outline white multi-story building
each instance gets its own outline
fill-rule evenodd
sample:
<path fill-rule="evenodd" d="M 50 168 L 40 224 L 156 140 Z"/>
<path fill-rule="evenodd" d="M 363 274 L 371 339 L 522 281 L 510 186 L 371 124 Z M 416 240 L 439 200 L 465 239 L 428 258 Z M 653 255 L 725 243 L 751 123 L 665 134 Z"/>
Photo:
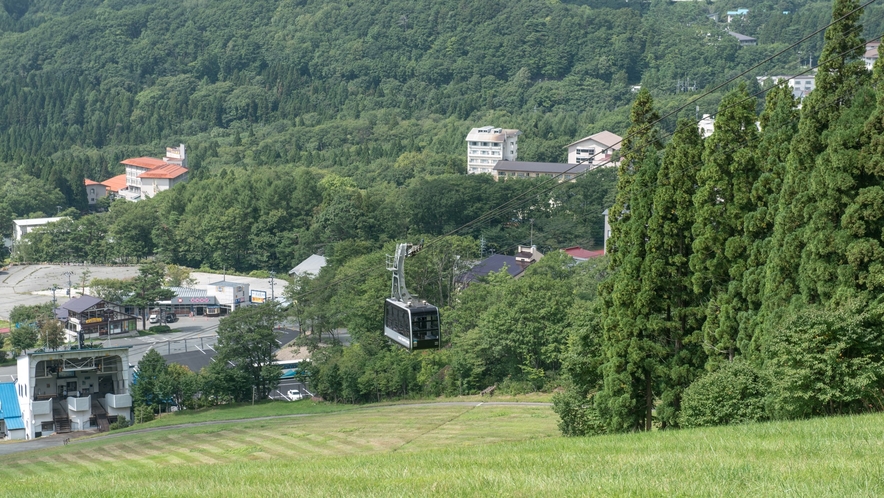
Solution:
<path fill-rule="evenodd" d="M 592 135 L 588 136 L 566 146 L 568 150 L 568 163 L 573 164 L 590 164 L 590 169 L 602 166 L 616 166 L 620 163 L 613 160 L 615 151 L 619 151 L 621 147 L 622 137 L 608 131 L 603 131 Z"/>
<path fill-rule="evenodd" d="M 701 120 L 698 121 L 698 127 L 701 137 L 705 138 L 710 136 L 714 131 L 714 124 L 715 120 L 714 116 L 708 114 L 704 114 Z"/>
<path fill-rule="evenodd" d="M 866 50 L 863 59 L 866 65 L 867 70 L 872 71 L 875 63 L 879 57 L 878 52 L 880 44 L 880 41 L 871 41 L 866 44 Z"/>
<path fill-rule="evenodd" d="M 788 85 L 792 90 L 793 96 L 798 99 L 802 99 L 808 95 L 815 87 L 815 71 L 811 72 L 812 73 L 796 76 L 789 76 L 785 75 L 773 76 L 760 76 L 756 77 L 758 84 L 763 86 L 767 81 L 771 81 L 774 85 L 782 81 L 786 80 Z"/>
<path fill-rule="evenodd" d="M 467 144 L 467 174 L 476 174 L 483 173 L 492 174 L 492 169 L 498 161 L 515 161 L 517 157 L 517 141 L 521 131 L 513 129 L 505 129 L 487 126 L 472 129 L 466 138 Z"/>
<path fill-rule="evenodd" d="M 129 346 L 92 349 L 77 349 L 29 353 L 18 358 L 16 387 L 19 404 L 27 438 L 39 437 L 58 432 L 68 432 L 96 428 L 107 430 L 107 425 L 120 418 L 129 419 L 132 405 L 130 389 Z"/>
<path fill-rule="evenodd" d="M 186 153 L 184 143 L 177 148 L 167 148 L 165 157 L 161 159 L 147 157 L 131 158 L 120 162 L 126 166 L 126 188 L 119 190 L 118 194 L 125 199 L 135 201 L 151 197 L 162 191 L 172 188 L 175 184 L 187 181 L 188 170 L 186 166 Z"/>

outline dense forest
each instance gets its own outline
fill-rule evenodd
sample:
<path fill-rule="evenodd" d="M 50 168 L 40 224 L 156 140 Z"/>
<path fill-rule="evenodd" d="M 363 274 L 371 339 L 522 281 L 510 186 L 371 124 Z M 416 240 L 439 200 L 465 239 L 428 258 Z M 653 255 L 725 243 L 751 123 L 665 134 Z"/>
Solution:
<path fill-rule="evenodd" d="M 68 219 L 32 233 L 16 257 L 25 261 L 135 262 L 147 258 L 180 265 L 253 271 L 286 270 L 311 253 L 323 252 L 331 261 L 318 277 L 290 285 L 291 314 L 311 331 L 310 385 L 325 398 L 353 402 L 428 395 L 474 393 L 494 383 L 508 393 L 565 387 L 555 398 L 563 432 L 572 435 L 718 424 L 882 409 L 884 350 L 881 339 L 881 162 L 884 131 L 884 65 L 869 73 L 860 59 L 866 39 L 878 38 L 884 26 L 881 6 L 855 12 L 859 2 L 591 2 L 248 2 L 187 0 L 183 2 L 4 2 L 0 63 L 0 221 L 62 212 Z M 564 161 L 564 144 L 605 128 L 625 136 L 619 170 L 601 169 L 553 189 L 541 180 L 495 182 L 488 176 L 465 175 L 464 137 L 471 127 L 486 124 L 522 129 L 520 160 Z M 429 241 L 407 265 L 408 287 L 442 308 L 446 348 L 413 355 L 391 346 L 382 336 L 382 300 L 390 290 L 384 262 L 398 240 Z M 182 141 L 190 147 L 191 180 L 144 202 L 105 204 L 106 212 L 87 213 L 82 181 L 118 175 L 124 157 L 153 154 Z M 531 241 L 547 255 L 516 280 L 501 272 L 463 289 L 456 276 L 491 250 L 508 253 Z M 754 75 L 800 73 L 811 57 L 819 69 L 815 89 L 800 105 L 783 86 L 761 91 Z M 601 245 L 601 210 L 611 207 L 610 256 L 578 264 L 557 250 L 568 245 Z M 736 76 L 833 21 L 840 22 L 743 77 Z M 696 128 L 696 113 L 716 114 L 715 132 L 704 139 Z M 741 47 L 726 28 L 759 38 L 758 46 Z M 740 6 L 751 13 L 727 26 L 722 14 Z M 354 339 L 348 348 L 334 342 L 334 331 L 344 326 Z"/>
<path fill-rule="evenodd" d="M 622 134 L 628 126 L 628 108 L 637 84 L 653 93 L 662 112 L 674 108 L 825 25 L 831 9 L 826 2 L 623 3 L 611 1 L 469 3 L 465 2 L 187 1 L 183 2 L 6 0 L 0 13 L 0 212 L 0 232 L 9 235 L 13 218 L 55 214 L 68 208 L 86 213 L 83 179 L 101 180 L 122 172 L 121 159 L 142 155 L 157 156 L 169 145 L 188 143 L 192 193 L 175 192 L 155 201 L 156 225 L 137 227 L 154 238 L 139 237 L 144 247 L 69 257 L 94 261 L 159 254 L 172 262 L 197 266 L 233 265 L 241 271 L 288 269 L 320 246 L 351 238 L 384 240 L 438 231 L 459 224 L 452 219 L 428 228 L 405 212 L 394 214 L 384 201 L 399 187 L 434 196 L 430 179 L 464 172 L 464 137 L 471 127 L 488 124 L 522 129 L 521 160 L 563 161 L 567 142 L 606 129 Z M 180 231 L 180 217 L 199 191 L 225 188 L 228 195 L 252 196 L 261 183 L 251 177 L 288 179 L 293 175 L 320 180 L 331 173 L 347 179 L 354 191 L 347 202 L 318 204 L 316 191 L 297 192 L 311 207 L 291 210 L 222 205 L 189 209 L 214 220 L 235 217 L 247 228 L 274 226 L 274 235 L 244 237 L 244 227 L 229 228 L 248 249 L 229 247 L 198 248 L 157 235 Z M 756 71 L 760 74 L 799 72 L 821 48 L 820 34 Z M 475 214 L 494 202 L 485 198 L 483 181 L 449 178 L 434 187 L 449 188 L 447 182 L 466 182 L 457 188 L 479 202 L 465 211 Z M 345 212 L 397 218 L 403 226 L 380 228 L 377 219 L 360 220 L 334 233 L 323 229 Z M 599 245 L 600 218 L 593 212 L 595 236 L 551 234 L 541 245 Z M 758 37 L 759 46 L 742 48 L 724 31 L 728 28 Z M 489 234 L 497 251 L 506 251 L 525 236 Z M 880 31 L 881 9 L 873 6 L 865 15 L 867 32 Z M 750 15 L 725 25 L 723 12 L 738 7 L 750 7 Z M 716 92 L 699 102 L 699 113 L 712 113 L 722 93 Z M 489 221 L 484 230 L 505 231 L 501 224 L 519 216 L 506 216 Z M 91 221 L 92 230 L 112 231 L 112 220 Z M 290 199 L 278 203 L 278 191 L 263 201 L 264 206 L 288 206 Z M 672 132 L 677 116 L 670 116 L 662 126 Z M 256 257 L 248 252 L 273 252 L 271 257 Z M 536 225 L 541 241 L 546 227 Z M 36 259 L 59 260 L 48 253 Z"/>

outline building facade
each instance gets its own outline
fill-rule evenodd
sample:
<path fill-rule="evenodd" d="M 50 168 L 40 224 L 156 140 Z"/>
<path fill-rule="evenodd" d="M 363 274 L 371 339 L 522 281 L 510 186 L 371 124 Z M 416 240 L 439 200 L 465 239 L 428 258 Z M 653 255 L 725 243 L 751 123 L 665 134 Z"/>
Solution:
<path fill-rule="evenodd" d="M 875 63 L 879 56 L 879 51 L 880 41 L 871 41 L 866 44 L 866 50 L 863 59 L 865 63 L 867 70 L 872 71 Z"/>
<path fill-rule="evenodd" d="M 492 169 L 498 161 L 516 161 L 518 152 L 517 139 L 522 134 L 520 130 L 496 128 L 489 126 L 472 129 L 466 138 L 467 146 L 467 174 L 492 173 Z"/>
<path fill-rule="evenodd" d="M 588 164 L 572 164 L 552 163 L 524 162 L 518 161 L 508 162 L 500 161 L 492 169 L 492 173 L 496 181 L 514 179 L 536 178 L 538 177 L 557 178 L 560 183 L 566 181 L 571 182 L 575 181 L 578 176 L 592 167 Z"/>
<path fill-rule="evenodd" d="M 106 185 L 89 179 L 85 179 L 84 184 L 86 191 L 89 206 L 94 206 L 97 202 L 99 200 L 107 196 L 108 191 Z"/>
<path fill-rule="evenodd" d="M 136 316 L 125 312 L 121 305 L 110 303 L 96 297 L 85 295 L 78 298 L 71 299 L 56 309 L 56 316 L 63 323 L 67 342 L 79 342 L 79 339 L 99 338 L 136 332 L 138 321 Z"/>
<path fill-rule="evenodd" d="M 231 311 L 239 307 L 248 305 L 250 301 L 250 288 L 249 284 L 223 280 L 208 284 L 207 289 L 207 295 L 214 298 L 217 302 L 219 306 Z"/>
<path fill-rule="evenodd" d="M 588 136 L 572 143 L 567 146 L 568 154 L 568 163 L 573 164 L 590 164 L 592 169 L 603 166 L 617 166 L 620 162 L 615 160 L 615 153 L 621 149 L 622 137 L 608 131 L 604 131 Z"/>
<path fill-rule="evenodd" d="M 715 120 L 714 116 L 708 114 L 704 114 L 701 120 L 698 121 L 698 127 L 701 137 L 705 138 L 710 136 L 714 131 L 714 124 Z"/>
<path fill-rule="evenodd" d="M 21 241 L 22 237 L 38 227 L 64 219 L 66 217 L 49 217 L 47 218 L 39 218 L 31 219 L 13 220 L 13 241 L 17 242 Z"/>
<path fill-rule="evenodd" d="M 158 193 L 169 189 L 178 183 L 187 182 L 188 174 L 186 158 L 186 149 L 184 143 L 176 148 L 167 148 L 165 157 L 161 159 L 146 157 L 131 158 L 120 162 L 126 167 L 125 179 L 126 187 L 117 191 L 119 196 L 131 201 L 136 201 L 154 196 Z"/>
<path fill-rule="evenodd" d="M 96 428 L 106 430 L 108 425 L 121 418 L 130 419 L 132 400 L 130 390 L 129 347 L 75 349 L 62 351 L 29 353 L 18 358 L 16 389 L 27 438 L 39 437 L 58 432 L 68 432 Z"/>

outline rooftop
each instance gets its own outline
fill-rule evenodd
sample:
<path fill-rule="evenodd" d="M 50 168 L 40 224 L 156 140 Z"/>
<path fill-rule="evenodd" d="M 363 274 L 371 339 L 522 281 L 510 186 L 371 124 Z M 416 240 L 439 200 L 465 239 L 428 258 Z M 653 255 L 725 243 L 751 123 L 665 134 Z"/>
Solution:
<path fill-rule="evenodd" d="M 203 289 L 180 287 L 169 287 L 169 289 L 175 292 L 175 297 L 185 298 L 200 297 L 207 297 L 208 293 L 207 289 Z"/>
<path fill-rule="evenodd" d="M 600 250 L 592 251 L 584 249 L 578 246 L 566 248 L 561 250 L 577 260 L 585 260 L 593 258 L 598 257 L 604 256 L 604 250 Z"/>
<path fill-rule="evenodd" d="M 738 33 L 732 31 L 728 31 L 727 33 L 732 36 L 736 38 L 737 38 L 737 40 L 742 42 L 745 41 L 757 41 L 755 38 L 751 37 Z"/>
<path fill-rule="evenodd" d="M 522 134 L 521 130 L 513 129 L 508 129 L 496 128 L 489 126 L 484 126 L 486 127 L 474 128 L 469 132 L 466 138 L 467 141 L 479 141 L 502 142 L 508 137 L 513 136 L 518 136 Z"/>
<path fill-rule="evenodd" d="M 511 256 L 500 254 L 495 254 L 481 261 L 464 274 L 459 277 L 458 281 L 465 284 L 472 282 L 488 275 L 488 274 L 501 271 L 505 267 L 508 274 L 515 277 L 523 272 L 527 265 L 517 261 L 515 256 Z"/>
<path fill-rule="evenodd" d="M 38 218 L 28 219 L 14 220 L 14 224 L 21 226 L 41 225 L 49 223 L 58 221 L 66 217 L 48 217 L 46 218 Z"/>
<path fill-rule="evenodd" d="M 0 420 L 4 420 L 7 430 L 25 429 L 23 421 L 22 414 L 19 405 L 16 392 L 15 383 L 11 382 L 0 383 Z"/>
<path fill-rule="evenodd" d="M 585 137 L 570 144 L 566 147 L 572 146 L 588 140 L 592 140 L 608 147 L 614 148 L 616 150 L 620 149 L 623 138 L 606 130 L 589 136 Z"/>
<path fill-rule="evenodd" d="M 85 295 L 78 298 L 74 298 L 61 305 L 60 307 L 76 313 L 80 313 L 93 306 L 103 301 L 102 299 L 92 296 Z"/>
<path fill-rule="evenodd" d="M 223 281 L 219 281 L 212 283 L 208 284 L 209 286 L 224 287 L 233 287 L 247 285 L 239 282 L 237 282 L 222 280 Z"/>
<path fill-rule="evenodd" d="M 152 169 L 160 167 L 169 164 L 161 159 L 154 158 L 150 157 L 140 157 L 136 158 L 131 158 L 121 161 L 121 164 L 133 166 L 148 169 Z"/>
<path fill-rule="evenodd" d="M 126 174 L 122 174 L 110 178 L 101 182 L 102 184 L 106 186 L 109 190 L 118 192 L 120 190 L 127 188 L 126 178 Z"/>
<path fill-rule="evenodd" d="M 315 254 L 310 256 L 288 272 L 291 275 L 296 275 L 300 276 L 309 274 L 314 276 L 318 275 L 321 269 L 327 265 L 327 258 Z"/>
<path fill-rule="evenodd" d="M 189 169 L 173 164 L 165 164 L 165 165 L 143 173 L 138 178 L 145 179 L 151 178 L 160 179 L 175 179 L 187 173 Z"/>

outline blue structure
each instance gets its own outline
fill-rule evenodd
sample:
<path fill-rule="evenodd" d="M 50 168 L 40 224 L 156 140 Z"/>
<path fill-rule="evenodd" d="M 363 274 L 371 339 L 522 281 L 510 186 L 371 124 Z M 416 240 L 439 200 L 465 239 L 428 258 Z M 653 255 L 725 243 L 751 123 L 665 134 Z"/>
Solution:
<path fill-rule="evenodd" d="M 7 382 L 9 383 L 0 383 L 0 433 L 3 433 L 5 438 L 16 439 L 25 439 L 25 427 L 16 391 L 15 383 Z"/>

